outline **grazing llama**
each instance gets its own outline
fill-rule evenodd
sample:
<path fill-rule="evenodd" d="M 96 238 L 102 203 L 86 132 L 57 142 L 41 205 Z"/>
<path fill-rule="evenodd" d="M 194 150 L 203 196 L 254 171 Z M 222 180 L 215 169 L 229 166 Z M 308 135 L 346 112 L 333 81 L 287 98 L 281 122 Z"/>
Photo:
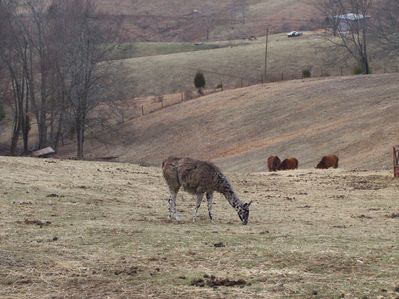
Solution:
<path fill-rule="evenodd" d="M 213 192 L 218 192 L 223 194 L 232 207 L 236 210 L 241 221 L 245 225 L 248 223 L 250 203 L 242 203 L 233 190 L 227 179 L 219 169 L 213 164 L 209 162 L 196 160 L 189 158 L 185 158 L 169 157 L 163 161 L 162 166 L 163 175 L 170 191 L 170 196 L 168 200 L 169 204 L 169 217 L 178 220 L 176 209 L 176 196 L 181 187 L 186 191 L 192 194 L 196 195 L 196 204 L 193 213 L 193 221 L 196 221 L 198 210 L 201 204 L 204 194 L 206 194 L 208 209 L 208 214 L 211 221 L 213 221 L 212 209 L 213 199 Z"/>

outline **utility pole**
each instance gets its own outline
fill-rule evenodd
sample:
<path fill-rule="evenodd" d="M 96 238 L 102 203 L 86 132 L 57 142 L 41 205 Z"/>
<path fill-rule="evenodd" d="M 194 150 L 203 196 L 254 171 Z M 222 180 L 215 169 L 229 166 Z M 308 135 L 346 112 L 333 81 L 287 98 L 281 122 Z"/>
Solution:
<path fill-rule="evenodd" d="M 268 50 L 268 41 L 269 31 L 269 27 L 267 27 L 266 30 L 266 36 L 265 53 L 264 70 L 264 82 L 266 82 L 267 78 L 267 66 Z"/>

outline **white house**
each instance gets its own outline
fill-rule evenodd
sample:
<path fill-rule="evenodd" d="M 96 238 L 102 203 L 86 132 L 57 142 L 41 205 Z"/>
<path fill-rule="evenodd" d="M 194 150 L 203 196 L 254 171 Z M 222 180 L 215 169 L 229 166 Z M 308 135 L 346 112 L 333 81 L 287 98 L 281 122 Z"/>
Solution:
<path fill-rule="evenodd" d="M 355 26 L 362 24 L 369 18 L 371 18 L 369 16 L 365 16 L 361 14 L 348 13 L 342 15 L 334 16 L 335 21 L 336 19 L 337 28 L 338 32 L 346 32 L 348 31 Z"/>

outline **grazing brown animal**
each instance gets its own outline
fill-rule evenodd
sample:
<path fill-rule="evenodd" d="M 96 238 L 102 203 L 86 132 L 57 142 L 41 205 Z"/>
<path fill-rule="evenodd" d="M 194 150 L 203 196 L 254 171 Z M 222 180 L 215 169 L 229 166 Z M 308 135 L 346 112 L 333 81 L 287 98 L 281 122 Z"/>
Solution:
<path fill-rule="evenodd" d="M 285 159 L 281 162 L 279 170 L 288 170 L 297 169 L 298 167 L 298 160 L 295 158 L 292 157 L 290 158 Z"/>
<path fill-rule="evenodd" d="M 316 168 L 321 169 L 327 169 L 331 167 L 336 168 L 338 168 L 338 164 L 339 158 L 335 155 L 326 155 L 328 156 L 323 156 L 321 160 L 316 167 Z"/>
<path fill-rule="evenodd" d="M 207 199 L 208 207 L 208 214 L 211 221 L 213 220 L 212 209 L 214 191 L 222 193 L 229 203 L 237 212 L 242 224 L 247 225 L 249 216 L 249 207 L 252 202 L 245 203 L 240 200 L 233 190 L 229 182 L 222 172 L 212 163 L 205 161 L 196 160 L 189 158 L 185 158 L 169 157 L 163 161 L 162 166 L 163 175 L 170 191 L 170 196 L 168 200 L 169 204 L 169 217 L 178 220 L 176 209 L 176 196 L 181 187 L 186 191 L 192 194 L 196 195 L 196 205 L 193 212 L 193 220 L 195 221 L 199 207 L 205 194 Z"/>
<path fill-rule="evenodd" d="M 268 168 L 270 172 L 279 170 L 279 169 L 281 162 L 281 161 L 278 156 L 270 156 L 269 158 L 268 156 L 267 162 Z"/>

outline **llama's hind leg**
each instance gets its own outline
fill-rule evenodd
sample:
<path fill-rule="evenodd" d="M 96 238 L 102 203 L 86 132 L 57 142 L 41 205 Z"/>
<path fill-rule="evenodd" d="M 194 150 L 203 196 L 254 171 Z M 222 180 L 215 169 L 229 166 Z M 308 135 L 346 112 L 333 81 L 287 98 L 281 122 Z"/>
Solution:
<path fill-rule="evenodd" d="M 198 210 L 199 209 L 203 198 L 203 194 L 197 194 L 196 197 L 196 204 L 193 211 L 193 222 L 195 222 L 197 218 Z"/>
<path fill-rule="evenodd" d="M 213 222 L 212 206 L 213 204 L 213 193 L 206 193 L 207 202 L 208 210 L 208 214 L 211 221 Z"/>

